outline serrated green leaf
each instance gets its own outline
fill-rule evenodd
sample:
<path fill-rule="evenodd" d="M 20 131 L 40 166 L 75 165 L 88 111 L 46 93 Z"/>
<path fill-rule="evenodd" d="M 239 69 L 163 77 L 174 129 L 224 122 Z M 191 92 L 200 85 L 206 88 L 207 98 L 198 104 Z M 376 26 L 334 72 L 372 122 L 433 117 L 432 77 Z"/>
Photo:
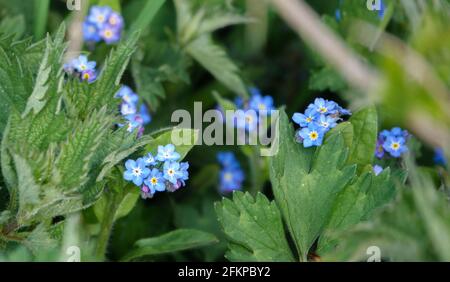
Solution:
<path fill-rule="evenodd" d="M 201 231 L 189 229 L 179 229 L 174 231 L 173 231 L 157 237 L 142 239 L 135 242 L 133 249 L 122 258 L 123 261 L 130 261 L 130 260 L 145 256 L 159 255 L 169 253 L 211 245 L 217 242 L 217 238 L 212 234 Z"/>
<path fill-rule="evenodd" d="M 245 86 L 242 80 L 238 74 L 239 69 L 229 58 L 223 48 L 218 45 L 214 44 L 209 36 L 201 36 L 193 41 L 186 47 L 186 51 L 219 81 L 232 91 L 245 98 L 248 94 Z"/>
<path fill-rule="evenodd" d="M 176 150 L 180 155 L 182 160 L 192 148 L 197 144 L 199 136 L 199 131 L 192 129 L 173 128 L 169 128 L 162 131 L 158 133 L 153 135 L 154 139 L 150 141 L 148 145 L 145 148 L 146 152 L 150 152 L 153 154 L 157 153 L 158 146 L 164 146 L 168 144 L 173 144 L 176 146 Z M 185 144 L 178 145 L 176 142 L 187 141 Z"/>
<path fill-rule="evenodd" d="M 276 201 L 279 207 L 300 255 L 300 260 L 306 261 L 309 249 L 320 234 L 328 220 L 332 210 L 332 205 L 336 199 L 338 194 L 353 177 L 355 172 L 355 166 L 343 167 L 347 156 L 347 149 L 344 144 L 344 138 L 339 134 L 326 139 L 323 145 L 319 147 L 311 161 L 311 155 L 314 149 L 306 149 L 295 141 L 294 132 L 285 111 L 281 111 L 279 125 L 279 150 L 278 154 L 270 158 L 270 176 Z"/>
<path fill-rule="evenodd" d="M 233 200 L 223 199 L 222 202 L 216 204 L 216 211 L 223 229 L 229 241 L 228 250 L 226 256 L 230 261 L 258 261 L 262 262 L 275 261 L 295 261 L 285 236 L 281 215 L 275 203 L 270 201 L 262 194 L 258 193 L 255 200 L 249 193 L 235 192 L 233 195 Z"/>

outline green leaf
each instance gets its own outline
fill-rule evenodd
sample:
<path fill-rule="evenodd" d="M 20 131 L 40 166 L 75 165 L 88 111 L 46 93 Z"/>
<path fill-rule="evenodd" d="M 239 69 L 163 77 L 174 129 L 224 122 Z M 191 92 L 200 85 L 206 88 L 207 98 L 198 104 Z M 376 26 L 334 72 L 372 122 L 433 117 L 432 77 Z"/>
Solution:
<path fill-rule="evenodd" d="M 19 215 L 25 213 L 28 207 L 37 204 L 39 200 L 40 187 L 35 183 L 34 177 L 32 171 L 30 167 L 25 159 L 17 155 L 13 155 L 15 165 L 15 169 L 17 173 L 18 185 L 18 193 L 19 211 Z"/>
<path fill-rule="evenodd" d="M 281 215 L 274 201 L 270 202 L 263 194 L 258 193 L 255 200 L 249 193 L 234 192 L 232 201 L 228 199 L 223 199 L 221 203 L 216 203 L 216 211 L 223 229 L 228 239 L 228 250 L 226 257 L 231 261 L 261 261 L 265 262 L 272 261 L 294 261 L 294 259 L 285 236 Z"/>
<path fill-rule="evenodd" d="M 309 249 L 320 234 L 328 220 L 332 210 L 332 206 L 338 194 L 353 177 L 355 172 L 355 166 L 342 167 L 346 159 L 348 150 L 344 144 L 344 139 L 340 133 L 326 139 L 323 145 L 319 147 L 312 159 L 313 148 L 306 149 L 295 141 L 294 131 L 285 112 L 281 110 L 278 133 L 279 137 L 279 149 L 278 154 L 270 158 L 270 177 L 276 201 L 279 207 L 300 255 L 300 260 L 306 261 Z"/>
<path fill-rule="evenodd" d="M 375 212 L 393 200 L 396 194 L 395 184 L 390 175 L 390 169 L 385 169 L 380 175 L 375 176 L 371 170 L 363 174 L 355 181 L 347 186 L 339 195 L 334 204 L 332 214 L 325 230 L 329 232 L 334 232 L 337 230 L 345 230 L 362 221 L 369 220 Z M 339 238 L 328 236 L 326 231 L 320 238 L 317 249 L 319 254 L 325 253 L 337 244 Z"/>
<path fill-rule="evenodd" d="M 353 127 L 353 141 L 350 147 L 350 153 L 347 162 L 349 164 L 358 164 L 358 170 L 360 173 L 365 166 L 373 163 L 376 146 L 378 123 L 376 108 L 371 106 L 355 113 L 349 120 Z"/>
<path fill-rule="evenodd" d="M 145 5 L 141 10 L 140 14 L 137 17 L 133 22 L 129 30 L 130 33 L 133 33 L 137 31 L 141 31 L 142 32 L 147 29 L 154 17 L 165 2 L 165 0 L 153 0 L 151 1 L 146 1 Z"/>
<path fill-rule="evenodd" d="M 309 89 L 316 91 L 322 91 L 329 90 L 335 92 L 341 91 L 346 88 L 346 84 L 344 79 L 331 67 L 327 65 L 321 68 L 320 70 L 312 72 L 309 82 Z"/>
<path fill-rule="evenodd" d="M 119 12 L 121 12 L 121 9 L 120 0 L 99 0 L 98 5 L 101 6 L 107 6 L 111 7 L 114 11 Z"/>
<path fill-rule="evenodd" d="M 136 241 L 132 250 L 121 259 L 124 261 L 129 261 L 133 259 L 145 256 L 150 256 L 170 253 L 207 246 L 217 242 L 217 238 L 212 234 L 196 230 L 188 229 L 179 229 L 160 236 L 151 238 L 143 239 Z"/>
<path fill-rule="evenodd" d="M 245 86 L 242 80 L 238 74 L 239 73 L 239 69 L 231 60 L 227 55 L 223 48 L 218 45 L 214 44 L 209 36 L 201 36 L 190 43 L 186 48 L 187 53 L 193 57 L 197 61 L 215 77 L 219 81 L 232 91 L 245 98 L 248 94 Z"/>
<path fill-rule="evenodd" d="M 14 35 L 14 40 L 21 38 L 24 33 L 26 28 L 25 24 L 25 20 L 23 15 L 19 15 L 17 16 L 4 18 L 0 23 L 0 33 L 4 33 L 5 32 L 8 34 Z"/>

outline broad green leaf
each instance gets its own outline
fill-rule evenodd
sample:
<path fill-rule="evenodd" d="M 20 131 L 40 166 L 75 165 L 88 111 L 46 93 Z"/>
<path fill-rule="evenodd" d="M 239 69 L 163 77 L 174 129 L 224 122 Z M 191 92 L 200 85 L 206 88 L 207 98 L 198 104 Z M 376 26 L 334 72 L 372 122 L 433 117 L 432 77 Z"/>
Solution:
<path fill-rule="evenodd" d="M 321 233 L 331 214 L 333 204 L 338 194 L 353 177 L 355 173 L 355 166 L 343 167 L 347 156 L 347 149 L 344 144 L 344 139 L 339 133 L 326 139 L 323 145 L 319 147 L 311 161 L 312 148 L 306 149 L 295 141 L 294 131 L 285 112 L 283 110 L 280 115 L 279 128 L 279 149 L 278 154 L 270 158 L 270 176 L 276 201 L 279 207 L 300 255 L 300 260 L 306 261 L 309 249 Z"/>
<path fill-rule="evenodd" d="M 380 175 L 376 176 L 371 171 L 364 173 L 360 176 L 352 183 L 348 185 L 338 196 L 333 206 L 333 210 L 329 221 L 326 226 L 325 231 L 345 230 L 362 221 L 369 220 L 375 212 L 393 200 L 396 194 L 395 183 L 391 178 L 389 169 L 385 169 Z M 325 253 L 337 244 L 339 238 L 329 237 L 326 231 L 319 239 L 317 250 L 319 254 Z"/>
<path fill-rule="evenodd" d="M 226 257 L 231 261 L 260 261 L 264 262 L 275 261 L 295 261 L 286 238 L 280 212 L 275 202 L 271 202 L 262 194 L 258 193 L 255 200 L 249 193 L 233 192 L 233 200 L 223 199 L 222 202 L 216 203 L 216 211 L 223 229 L 228 239 L 228 250 Z"/>
<path fill-rule="evenodd" d="M 372 164 L 376 147 L 377 132 L 378 126 L 378 121 L 376 109 L 373 105 L 355 113 L 349 120 L 353 127 L 353 141 L 350 149 L 350 153 L 347 162 L 349 164 L 357 164 L 359 173 L 367 165 Z"/>
<path fill-rule="evenodd" d="M 198 38 L 191 42 L 186 48 L 187 53 L 190 55 L 212 74 L 216 79 L 222 83 L 232 91 L 241 96 L 246 97 L 248 94 L 245 86 L 242 80 L 238 74 L 239 70 L 238 68 L 227 55 L 223 48 L 215 44 L 210 37 L 205 35 Z"/>
<path fill-rule="evenodd" d="M 214 235 L 201 231 L 189 229 L 179 229 L 160 236 L 151 238 L 143 239 L 136 241 L 132 250 L 121 259 L 124 261 L 128 261 L 145 256 L 151 256 L 164 254 L 191 249 L 207 246 L 216 243 L 217 239 Z"/>
<path fill-rule="evenodd" d="M 17 173 L 18 185 L 18 190 L 19 216 L 22 216 L 30 206 L 36 205 L 39 201 L 40 188 L 35 182 L 34 177 L 32 171 L 30 167 L 25 159 L 17 155 L 13 155 L 15 165 L 15 169 Z"/>

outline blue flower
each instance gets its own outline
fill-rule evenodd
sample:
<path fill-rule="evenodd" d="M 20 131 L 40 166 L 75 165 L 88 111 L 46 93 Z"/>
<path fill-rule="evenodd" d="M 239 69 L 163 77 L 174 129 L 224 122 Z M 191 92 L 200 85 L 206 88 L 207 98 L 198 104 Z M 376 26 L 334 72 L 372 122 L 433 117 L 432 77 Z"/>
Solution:
<path fill-rule="evenodd" d="M 136 114 L 137 110 L 135 105 L 130 103 L 122 102 L 120 108 L 120 113 L 124 116 L 135 114 Z"/>
<path fill-rule="evenodd" d="M 335 12 L 335 18 L 338 22 L 341 21 L 342 18 L 340 9 L 336 9 Z"/>
<path fill-rule="evenodd" d="M 351 111 L 347 109 L 340 107 L 342 106 L 337 105 L 337 107 L 336 108 L 340 116 L 341 115 L 352 115 Z"/>
<path fill-rule="evenodd" d="M 95 71 L 93 70 L 86 70 L 81 73 L 81 79 L 84 81 L 88 81 L 86 82 L 91 83 L 95 81 L 97 77 L 97 75 Z"/>
<path fill-rule="evenodd" d="M 189 167 L 189 163 L 187 162 L 181 162 L 180 165 L 180 171 L 181 175 L 179 180 L 181 181 L 183 186 L 185 185 L 185 181 L 189 179 L 189 173 L 188 171 Z"/>
<path fill-rule="evenodd" d="M 151 116 L 147 107 L 145 104 L 142 104 L 140 107 L 139 115 L 141 116 L 143 120 L 143 124 L 146 125 L 151 122 Z"/>
<path fill-rule="evenodd" d="M 155 192 L 156 191 L 152 191 L 150 187 L 149 187 L 144 184 L 143 186 L 142 184 L 141 191 L 141 195 L 142 199 L 154 198 L 153 197 L 153 196 Z"/>
<path fill-rule="evenodd" d="M 109 25 L 105 25 L 100 31 L 100 37 L 108 44 L 110 44 L 115 43 L 119 41 L 121 36 L 121 30 L 116 28 Z"/>
<path fill-rule="evenodd" d="M 217 155 L 217 159 L 221 166 L 229 168 L 236 168 L 240 166 L 235 156 L 232 152 L 219 152 Z"/>
<path fill-rule="evenodd" d="M 120 98 L 125 102 L 132 105 L 136 105 L 138 103 L 139 97 L 136 93 L 133 92 L 131 88 L 125 85 L 123 85 L 116 94 L 115 97 Z"/>
<path fill-rule="evenodd" d="M 106 6 L 93 6 L 90 10 L 87 20 L 92 23 L 96 25 L 99 29 L 103 28 L 106 23 L 107 25 L 111 12 L 112 14 L 112 10 L 110 7 Z"/>
<path fill-rule="evenodd" d="M 442 148 L 435 148 L 433 160 L 436 165 L 446 166 L 447 163 L 444 152 Z"/>
<path fill-rule="evenodd" d="M 148 177 L 144 180 L 145 185 L 150 188 L 152 194 L 156 193 L 154 192 L 156 191 L 161 192 L 165 190 L 165 181 L 163 175 L 158 169 L 154 168 L 153 168 L 150 173 Z"/>
<path fill-rule="evenodd" d="M 126 161 L 125 166 L 127 170 L 125 171 L 123 176 L 125 180 L 133 182 L 136 186 L 140 186 L 142 185 L 145 178 L 150 174 L 150 170 L 146 167 L 144 160 L 140 157 L 137 161 L 131 160 L 131 159 Z"/>
<path fill-rule="evenodd" d="M 378 138 L 376 145 L 376 147 L 375 156 L 380 159 L 383 158 L 385 152 L 383 148 L 384 140 L 382 138 Z"/>
<path fill-rule="evenodd" d="M 318 113 L 323 114 L 330 114 L 334 113 L 336 109 L 335 108 L 337 104 L 335 102 L 326 100 L 322 98 L 316 98 L 313 104 L 313 107 Z"/>
<path fill-rule="evenodd" d="M 98 42 L 102 39 L 101 38 L 99 34 L 99 31 L 96 25 L 86 21 L 83 24 L 83 36 L 85 41 L 89 41 Z"/>
<path fill-rule="evenodd" d="M 179 159 L 180 158 L 180 154 L 175 151 L 175 147 L 173 144 L 169 144 L 165 146 L 158 146 L 158 153 L 156 157 L 157 160 L 162 162 L 167 161 L 175 161 Z"/>
<path fill-rule="evenodd" d="M 143 159 L 146 165 L 149 166 L 154 165 L 156 164 L 156 160 L 154 156 L 150 153 L 149 153 L 144 157 L 143 158 Z"/>
<path fill-rule="evenodd" d="M 273 100 L 274 99 L 270 96 L 263 96 L 257 91 L 251 98 L 249 102 L 249 107 L 254 110 L 258 112 L 261 111 L 265 111 L 269 112 L 274 109 Z"/>
<path fill-rule="evenodd" d="M 79 57 L 73 60 L 72 60 L 71 64 L 74 69 L 79 72 L 88 71 L 88 70 L 95 71 L 96 63 L 97 62 L 92 61 L 88 61 L 87 56 L 83 55 L 80 55 Z"/>
<path fill-rule="evenodd" d="M 317 122 L 319 126 L 323 127 L 324 129 L 328 130 L 335 127 L 337 124 L 337 119 L 333 117 L 325 115 L 320 115 L 318 122 Z"/>
<path fill-rule="evenodd" d="M 226 193 L 242 189 L 242 183 L 244 179 L 244 174 L 242 170 L 240 169 L 232 169 L 224 168 L 220 173 L 220 190 L 222 193 Z"/>
<path fill-rule="evenodd" d="M 139 116 L 135 114 L 132 114 L 125 116 L 125 118 L 128 121 L 126 125 L 127 127 L 127 131 L 131 133 L 132 132 L 134 132 L 134 130 L 141 127 L 142 125 L 140 121 L 139 120 Z"/>
<path fill-rule="evenodd" d="M 383 149 L 387 152 L 393 157 L 396 158 L 400 157 L 403 153 L 407 151 L 407 148 L 405 144 L 405 139 L 402 137 L 397 137 L 389 136 L 383 145 Z"/>
<path fill-rule="evenodd" d="M 109 16 L 109 17 L 107 22 L 109 26 L 114 28 L 118 30 L 120 30 L 123 28 L 124 22 L 123 17 L 119 14 L 113 11 Z"/>
<path fill-rule="evenodd" d="M 180 163 L 176 162 L 166 161 L 163 166 L 164 172 L 164 178 L 171 183 L 175 185 L 179 184 L 178 183 L 178 180 L 184 176 L 180 170 Z"/>
<path fill-rule="evenodd" d="M 293 121 L 302 127 L 307 127 L 309 124 L 314 122 L 317 121 L 317 118 L 319 115 L 315 109 L 310 109 L 312 108 L 305 110 L 305 114 L 298 113 L 294 113 L 293 118 L 292 116 Z"/>
<path fill-rule="evenodd" d="M 380 0 L 380 10 L 378 12 L 378 16 L 381 20 L 384 16 L 385 11 L 385 7 L 383 1 L 384 0 Z"/>
<path fill-rule="evenodd" d="M 258 128 L 258 118 L 257 113 L 253 110 L 239 110 L 235 112 L 236 120 L 236 127 L 240 129 L 244 129 L 250 132 Z"/>
<path fill-rule="evenodd" d="M 303 141 L 303 146 L 306 148 L 313 146 L 320 146 L 322 143 L 324 135 L 324 131 L 325 132 L 323 128 L 315 124 L 309 124 L 308 127 L 301 129 L 298 133 L 301 138 Z"/>
<path fill-rule="evenodd" d="M 376 166 L 373 166 L 373 171 L 376 176 L 378 176 L 383 170 L 384 169 L 380 166 L 378 165 L 374 165 Z"/>

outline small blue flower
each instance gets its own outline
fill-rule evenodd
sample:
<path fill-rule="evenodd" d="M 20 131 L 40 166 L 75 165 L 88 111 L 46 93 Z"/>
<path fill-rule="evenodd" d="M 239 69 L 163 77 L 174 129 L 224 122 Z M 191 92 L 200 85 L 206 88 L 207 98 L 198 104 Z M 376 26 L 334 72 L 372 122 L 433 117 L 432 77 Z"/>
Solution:
<path fill-rule="evenodd" d="M 95 71 L 96 63 L 97 62 L 92 61 L 88 61 L 87 56 L 83 55 L 80 55 L 79 57 L 73 60 L 72 60 L 71 64 L 74 69 L 79 72 L 88 71 L 88 70 Z"/>
<path fill-rule="evenodd" d="M 342 106 L 337 105 L 337 107 L 336 107 L 339 114 L 340 115 L 348 115 L 346 116 L 352 115 L 351 111 L 347 109 L 340 107 Z"/>
<path fill-rule="evenodd" d="M 86 21 L 83 24 L 83 36 L 85 41 L 98 42 L 102 39 L 101 38 L 99 34 L 99 31 L 96 25 Z"/>
<path fill-rule="evenodd" d="M 217 155 L 217 159 L 220 165 L 224 167 L 231 168 L 237 168 L 240 166 L 235 156 L 232 152 L 219 152 Z"/>
<path fill-rule="evenodd" d="M 376 166 L 373 166 L 373 171 L 376 176 L 378 176 L 383 170 L 384 169 L 380 166 L 378 165 L 374 165 Z"/>
<path fill-rule="evenodd" d="M 156 160 L 154 156 L 150 153 L 149 153 L 144 157 L 143 158 L 143 159 L 146 165 L 149 166 L 154 165 L 156 164 Z"/>
<path fill-rule="evenodd" d="M 175 185 L 179 184 L 178 183 L 178 180 L 184 176 L 180 170 L 180 163 L 176 162 L 166 161 L 163 166 L 164 172 L 164 178 L 171 183 Z"/>
<path fill-rule="evenodd" d="M 303 141 L 303 146 L 306 148 L 313 146 L 320 146 L 322 143 L 324 135 L 325 132 L 323 128 L 317 125 L 313 124 L 309 124 L 308 127 L 306 127 L 302 129 L 298 132 L 299 135 Z"/>
<path fill-rule="evenodd" d="M 322 127 L 326 130 L 328 131 L 329 129 L 334 128 L 337 124 L 337 119 L 333 117 L 325 115 L 320 115 L 319 119 L 317 122 L 318 125 Z"/>
<path fill-rule="evenodd" d="M 330 114 L 334 113 L 336 109 L 335 108 L 337 104 L 335 102 L 326 100 L 322 98 L 316 98 L 313 104 L 313 107 L 318 113 L 323 114 Z"/>
<path fill-rule="evenodd" d="M 435 148 L 433 160 L 436 165 L 445 166 L 446 166 L 447 163 L 444 152 L 442 148 Z"/>
<path fill-rule="evenodd" d="M 126 161 L 125 166 L 127 170 L 125 171 L 123 176 L 125 180 L 133 182 L 136 186 L 140 186 L 142 185 L 145 178 L 150 174 L 150 170 L 146 167 L 144 160 L 140 157 L 139 159 L 135 161 L 130 159 Z"/>
<path fill-rule="evenodd" d="M 242 170 L 240 169 L 226 169 L 228 168 L 224 169 L 220 172 L 220 189 L 221 193 L 228 193 L 237 190 L 241 190 L 242 188 L 242 183 L 244 179 L 244 174 Z"/>
<path fill-rule="evenodd" d="M 407 148 L 405 144 L 405 139 L 402 137 L 392 137 L 392 136 L 387 138 L 383 145 L 383 149 L 387 152 L 393 157 L 396 158 L 400 157 L 403 153 L 407 151 Z"/>
<path fill-rule="evenodd" d="M 183 186 L 185 185 L 185 181 L 189 179 L 189 173 L 188 171 L 189 167 L 189 163 L 187 162 L 181 162 L 180 165 L 180 171 L 181 175 L 179 181 L 181 181 L 181 182 Z"/>
<path fill-rule="evenodd" d="M 109 16 L 108 21 L 109 22 L 107 22 L 109 26 L 115 28 L 115 29 L 120 30 L 123 28 L 124 22 L 123 17 L 119 14 L 113 11 Z"/>
<path fill-rule="evenodd" d="M 250 100 L 249 103 L 249 107 L 254 110 L 258 112 L 259 111 L 265 111 L 269 112 L 274 109 L 273 100 L 274 99 L 270 96 L 262 96 L 259 92 L 258 93 L 253 95 Z"/>
<path fill-rule="evenodd" d="M 380 159 L 384 157 L 385 152 L 383 148 L 384 140 L 382 138 L 378 138 L 376 145 L 376 147 L 375 156 Z"/>
<path fill-rule="evenodd" d="M 150 173 L 148 177 L 144 180 L 145 185 L 150 188 L 152 194 L 156 193 L 154 192 L 156 191 L 161 192 L 165 190 L 165 181 L 163 175 L 158 169 L 154 168 L 153 168 Z"/>
<path fill-rule="evenodd" d="M 258 118 L 257 113 L 253 110 L 239 110 L 235 112 L 236 120 L 236 127 L 240 129 L 244 129 L 250 132 L 258 128 Z"/>
<path fill-rule="evenodd" d="M 156 157 L 157 160 L 162 162 L 167 161 L 175 161 L 179 159 L 180 158 L 180 154 L 175 151 L 175 147 L 173 144 L 169 144 L 165 146 L 158 146 L 158 153 Z"/>
<path fill-rule="evenodd" d="M 137 110 L 135 105 L 134 104 L 130 104 L 125 102 L 122 102 L 120 108 L 120 113 L 124 116 L 135 114 L 136 114 Z"/>
<path fill-rule="evenodd" d="M 152 191 L 150 187 L 149 187 L 144 184 L 143 186 L 142 184 L 141 191 L 141 195 L 142 199 L 154 198 L 153 197 L 153 196 L 155 192 L 156 191 Z"/>
<path fill-rule="evenodd" d="M 95 81 L 97 77 L 97 75 L 95 71 L 93 70 L 86 70 L 81 73 L 81 79 L 84 81 L 88 81 L 86 82 L 91 83 Z"/>
<path fill-rule="evenodd" d="M 384 0 L 380 0 L 380 8 L 378 12 L 378 16 L 381 20 L 384 16 L 385 12 L 385 7 L 383 1 Z"/>
<path fill-rule="evenodd" d="M 340 9 L 336 9 L 335 12 L 335 19 L 339 22 L 340 22 L 342 18 Z"/>
<path fill-rule="evenodd" d="M 138 115 L 132 114 L 125 116 L 125 119 L 128 121 L 126 125 L 127 127 L 127 131 L 130 132 L 134 132 L 134 130 L 140 127 L 141 127 L 141 123 L 139 122 Z"/>
<path fill-rule="evenodd" d="M 100 36 L 107 44 L 111 44 L 115 43 L 119 41 L 121 37 L 121 30 L 116 28 L 109 25 L 105 25 L 100 31 Z"/>
<path fill-rule="evenodd" d="M 92 23 L 96 25 L 99 29 L 103 28 L 106 23 L 107 25 L 111 12 L 112 14 L 112 10 L 110 7 L 106 6 L 93 6 L 90 10 L 87 20 Z"/>
<path fill-rule="evenodd" d="M 146 125 L 151 122 L 151 116 L 147 107 L 145 104 L 143 104 L 140 106 L 140 110 L 139 113 L 143 120 L 143 124 Z"/>
<path fill-rule="evenodd" d="M 135 105 L 138 103 L 139 97 L 136 93 L 133 92 L 131 88 L 125 85 L 123 85 L 116 94 L 115 97 L 118 98 L 122 98 L 123 101 L 131 105 Z"/>
<path fill-rule="evenodd" d="M 310 109 L 312 108 L 305 110 L 305 114 L 298 113 L 294 113 L 293 118 L 292 116 L 293 121 L 302 127 L 306 127 L 311 123 L 316 122 L 319 115 L 315 109 Z"/>

